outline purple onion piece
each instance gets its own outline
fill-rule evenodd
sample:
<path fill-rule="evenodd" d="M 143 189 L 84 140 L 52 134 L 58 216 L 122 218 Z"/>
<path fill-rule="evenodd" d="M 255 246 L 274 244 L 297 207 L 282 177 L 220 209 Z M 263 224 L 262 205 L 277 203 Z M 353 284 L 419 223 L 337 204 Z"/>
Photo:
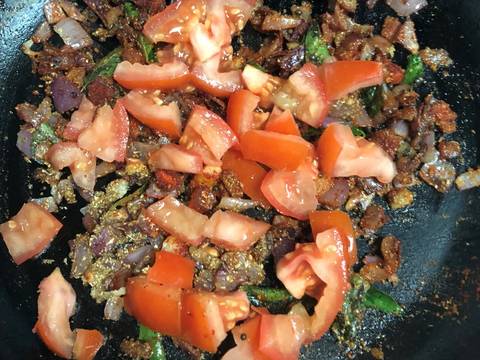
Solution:
<path fill-rule="evenodd" d="M 55 32 L 60 36 L 66 45 L 74 49 L 81 49 L 93 45 L 93 41 L 89 34 L 88 34 L 78 22 L 71 18 L 66 18 L 58 22 L 54 27 Z"/>
<path fill-rule="evenodd" d="M 124 302 L 122 297 L 111 297 L 106 301 L 104 309 L 104 315 L 105 319 L 115 321 L 119 320 L 123 310 L 123 306 Z"/>
<path fill-rule="evenodd" d="M 135 265 L 141 263 L 146 257 L 151 255 L 154 251 L 153 247 L 149 245 L 147 245 L 141 247 L 130 253 L 125 257 L 124 262 L 127 264 L 131 265 Z"/>
<path fill-rule="evenodd" d="M 80 90 L 75 84 L 64 76 L 59 76 L 52 82 L 51 87 L 52 95 L 54 104 L 56 109 L 61 113 L 62 113 L 78 108 L 81 102 L 82 98 Z"/>
<path fill-rule="evenodd" d="M 17 135 L 17 140 L 16 145 L 19 150 L 28 158 L 32 158 L 32 151 L 31 147 L 32 143 L 32 133 L 31 129 L 21 129 Z"/>

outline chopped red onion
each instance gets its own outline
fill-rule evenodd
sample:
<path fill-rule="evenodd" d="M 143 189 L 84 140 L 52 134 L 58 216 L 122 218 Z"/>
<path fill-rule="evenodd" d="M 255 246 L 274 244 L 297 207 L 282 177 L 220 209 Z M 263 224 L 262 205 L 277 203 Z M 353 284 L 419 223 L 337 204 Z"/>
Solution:
<path fill-rule="evenodd" d="M 64 12 L 60 4 L 57 0 L 50 0 L 45 4 L 43 9 L 44 11 L 45 18 L 46 18 L 49 24 L 55 24 L 57 23 L 66 17 Z"/>
<path fill-rule="evenodd" d="M 409 134 L 409 126 L 406 121 L 400 120 L 401 121 L 396 121 L 392 123 L 391 127 L 395 134 L 403 138 L 407 138 Z"/>
<path fill-rule="evenodd" d="M 141 263 L 144 259 L 146 257 L 151 255 L 154 251 L 153 247 L 149 245 L 147 245 L 141 247 L 130 253 L 125 257 L 124 261 L 126 264 L 133 265 Z"/>
<path fill-rule="evenodd" d="M 52 96 L 55 107 L 58 112 L 62 113 L 78 108 L 81 102 L 82 98 L 80 90 L 75 84 L 64 76 L 59 76 L 52 82 L 51 86 Z"/>
<path fill-rule="evenodd" d="M 76 6 L 75 4 L 68 0 L 60 0 L 60 5 L 67 15 L 71 18 L 78 21 L 83 22 L 87 19 L 85 17 Z"/>
<path fill-rule="evenodd" d="M 472 170 L 474 169 L 469 169 L 467 172 L 457 177 L 458 178 L 454 181 L 457 187 L 460 191 L 469 189 L 480 186 L 480 169 Z"/>
<path fill-rule="evenodd" d="M 419 11 L 428 4 L 426 0 L 386 0 L 387 4 L 400 16 L 409 16 Z"/>
<path fill-rule="evenodd" d="M 62 39 L 65 44 L 75 49 L 81 49 L 92 45 L 93 41 L 89 34 L 88 34 L 78 22 L 71 18 L 66 18 L 58 22 L 54 27 L 54 29 Z"/>
<path fill-rule="evenodd" d="M 52 35 L 52 31 L 50 26 L 46 20 L 39 25 L 31 39 L 35 43 L 40 43 L 48 41 L 49 39 Z"/>
<path fill-rule="evenodd" d="M 427 147 L 427 149 L 424 154 L 422 160 L 425 163 L 433 163 L 437 161 L 439 157 L 439 152 L 436 150 L 435 145 L 435 136 L 434 132 L 430 132 L 424 135 L 423 142 Z"/>
<path fill-rule="evenodd" d="M 114 321 L 118 321 L 119 320 L 123 310 L 123 306 L 124 302 L 122 297 L 118 297 L 117 296 L 107 299 L 107 300 L 105 304 L 104 311 L 104 315 L 105 319 Z"/>
<path fill-rule="evenodd" d="M 31 129 L 23 129 L 18 132 L 16 145 L 19 150 L 28 158 L 32 158 L 32 151 L 31 147 L 32 143 L 32 137 L 33 129 L 29 128 Z"/>
<path fill-rule="evenodd" d="M 218 206 L 218 208 L 225 210 L 230 210 L 238 212 L 244 211 L 248 209 L 253 208 L 259 205 L 257 202 L 247 199 L 227 197 L 222 197 L 222 198 Z"/>

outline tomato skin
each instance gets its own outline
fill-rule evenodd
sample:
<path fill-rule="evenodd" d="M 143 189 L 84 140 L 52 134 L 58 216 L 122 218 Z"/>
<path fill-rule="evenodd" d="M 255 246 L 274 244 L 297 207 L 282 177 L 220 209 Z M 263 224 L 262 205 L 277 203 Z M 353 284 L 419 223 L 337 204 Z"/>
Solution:
<path fill-rule="evenodd" d="M 77 329 L 75 341 L 73 349 L 73 359 L 78 360 L 93 360 L 96 354 L 101 347 L 104 343 L 104 336 L 97 330 Z"/>
<path fill-rule="evenodd" d="M 34 327 L 33 332 L 37 333 L 48 348 L 54 353 L 66 359 L 71 359 L 75 339 L 74 334 L 70 328 L 69 319 L 74 313 L 76 301 L 76 295 L 72 287 L 64 278 L 57 267 L 50 275 L 42 280 L 39 285 L 38 310 L 38 320 Z"/>
<path fill-rule="evenodd" d="M 240 141 L 242 152 L 244 159 L 256 161 L 276 170 L 285 169 L 290 170 L 294 170 L 304 163 L 306 159 L 313 158 L 313 148 L 311 144 L 297 136 L 281 134 L 262 130 L 251 130 L 244 134 Z"/>
<path fill-rule="evenodd" d="M 260 100 L 260 98 L 248 90 L 242 89 L 232 94 L 229 99 L 227 109 L 227 122 L 239 139 L 247 131 L 255 129 L 254 117 L 253 113 L 257 107 Z"/>
<path fill-rule="evenodd" d="M 21 264 L 27 260 L 41 253 L 50 243 L 58 233 L 63 226 L 57 219 L 41 206 L 31 202 L 24 204 L 18 213 L 6 222 L 0 225 L 0 232 L 10 254 L 17 265 Z"/>
<path fill-rule="evenodd" d="M 187 127 L 191 127 L 200 136 L 216 159 L 220 160 L 227 151 L 233 146 L 238 143 L 238 139 L 232 130 L 225 121 L 216 114 L 202 106 L 195 106 L 188 120 Z"/>
<path fill-rule="evenodd" d="M 96 180 L 96 158 L 90 152 L 83 150 L 74 142 L 61 142 L 53 145 L 46 154 L 46 158 L 56 170 L 60 170 L 66 167 L 70 168 L 74 182 L 80 187 L 93 192 Z"/>
<path fill-rule="evenodd" d="M 300 168 L 295 171 L 277 170 L 270 171 L 264 179 L 261 186 L 262 193 L 276 210 L 282 214 L 288 216 L 301 220 L 306 220 L 310 212 L 315 211 L 318 204 L 316 196 L 316 190 L 314 180 L 311 174 L 305 170 Z"/>
<path fill-rule="evenodd" d="M 89 127 L 93 120 L 95 115 L 96 107 L 92 102 L 91 103 L 85 95 L 80 104 L 79 109 L 72 113 L 71 119 L 66 126 L 64 130 L 62 135 L 64 139 L 72 141 L 76 141 L 80 133 L 85 129 Z"/>
<path fill-rule="evenodd" d="M 158 105 L 154 100 L 153 94 L 145 93 L 137 90 L 133 90 L 121 100 L 122 102 L 128 112 L 134 116 L 138 120 L 145 125 L 164 134 L 165 134 L 176 140 L 180 137 L 182 125 L 180 111 L 176 102 L 172 102 L 167 105 Z"/>
<path fill-rule="evenodd" d="M 221 52 L 204 62 L 197 61 L 194 65 L 191 73 L 194 86 L 214 96 L 221 97 L 227 97 L 242 87 L 241 80 L 241 71 L 235 70 L 227 72 L 220 72 L 218 70 L 221 58 Z"/>
<path fill-rule="evenodd" d="M 114 162 L 112 161 L 124 162 L 129 133 L 129 124 L 128 115 L 121 101 L 117 101 L 113 110 L 107 104 L 99 109 L 93 123 L 78 136 L 78 144 L 81 148 L 90 152 L 99 158 L 107 162 Z"/>
<path fill-rule="evenodd" d="M 184 42 L 188 41 L 190 29 L 205 17 L 206 11 L 206 0 L 179 0 L 166 7 L 164 10 L 150 17 L 144 25 L 143 33 L 154 43 L 162 41 L 163 42 L 174 43 Z"/>
<path fill-rule="evenodd" d="M 182 309 L 181 314 L 183 334 L 182 338 L 192 345 L 209 352 L 215 353 L 218 347 L 227 335 L 220 312 L 218 303 L 211 293 L 204 293 L 193 291 L 184 291 L 182 298 Z"/>
<path fill-rule="evenodd" d="M 185 173 L 190 173 L 195 174 L 200 173 L 203 169 L 203 163 L 201 157 L 192 151 L 186 149 L 181 146 L 174 144 L 167 144 L 150 153 L 148 162 L 151 168 L 157 170 L 157 169 L 170 170 Z"/>
<path fill-rule="evenodd" d="M 231 170 L 241 182 L 244 193 L 253 200 L 259 202 L 268 207 L 269 203 L 261 191 L 261 183 L 268 172 L 260 165 L 253 161 L 243 159 L 240 153 L 233 150 L 231 150 L 226 153 L 222 159 L 223 164 L 222 167 L 225 170 Z"/>
<path fill-rule="evenodd" d="M 284 256 L 277 264 L 276 271 L 279 279 L 293 296 L 299 299 L 306 293 L 318 300 L 314 313 L 310 318 L 310 333 L 306 341 L 310 342 L 319 339 L 329 328 L 342 307 L 345 294 L 348 289 L 348 275 L 341 236 L 337 230 L 331 229 L 316 235 L 315 243 L 299 244 L 294 251 Z"/>
<path fill-rule="evenodd" d="M 295 116 L 302 121 L 316 128 L 317 128 L 322 124 L 328 113 L 329 109 L 329 102 L 327 98 L 324 85 L 320 78 L 320 74 L 317 67 L 310 63 L 307 63 L 299 70 L 290 76 L 288 80 L 289 85 L 293 87 L 295 96 L 299 102 L 297 106 L 292 111 Z"/>
<path fill-rule="evenodd" d="M 185 289 L 192 288 L 193 279 L 195 270 L 195 263 L 191 260 L 185 257 L 165 251 L 158 251 L 156 253 L 154 265 L 148 270 L 147 277 L 148 281 L 162 285 L 172 286 Z"/>
<path fill-rule="evenodd" d="M 284 134 L 289 135 L 301 136 L 301 134 L 293 116 L 290 110 L 286 110 L 279 113 L 275 113 L 276 108 L 275 108 L 266 124 L 265 129 L 267 131 L 275 132 Z"/>
<path fill-rule="evenodd" d="M 309 220 L 314 238 L 321 232 L 334 228 L 340 233 L 344 247 L 344 252 L 346 259 L 347 267 L 349 268 L 355 264 L 357 260 L 357 247 L 352 222 L 348 214 L 342 211 L 336 210 L 331 211 L 316 211 L 309 214 Z"/>
<path fill-rule="evenodd" d="M 182 332 L 181 319 L 181 311 L 182 291 L 179 287 L 160 285 L 150 282 L 143 276 L 128 278 L 126 286 L 126 294 L 124 298 L 126 310 L 142 324 L 153 330 L 169 336 L 181 336 Z"/>
<path fill-rule="evenodd" d="M 382 63 L 371 61 L 335 61 L 337 62 L 327 63 L 320 66 L 320 76 L 325 86 L 327 97 L 331 100 L 337 100 L 361 88 L 382 84 L 383 80 L 383 68 Z"/>
<path fill-rule="evenodd" d="M 181 203 L 176 199 L 170 195 L 148 207 L 147 214 L 155 224 L 167 232 L 189 244 L 194 245 L 199 245 L 203 239 L 203 230 L 208 219 L 208 217 L 197 212 Z M 184 224 L 189 224 L 188 229 Z"/>
<path fill-rule="evenodd" d="M 176 60 L 162 65 L 152 64 L 145 65 L 137 63 L 132 64 L 128 61 L 124 61 L 117 65 L 113 77 L 121 86 L 127 89 L 158 89 L 165 90 L 182 88 L 188 84 L 190 80 L 189 70 L 187 65 L 180 61 Z"/>
<path fill-rule="evenodd" d="M 217 210 L 207 222 L 204 229 L 204 236 L 212 240 L 211 242 L 228 250 L 244 250 L 248 249 L 262 237 L 267 232 L 270 227 L 270 224 L 252 219 L 249 217 L 230 211 L 225 211 Z"/>
<path fill-rule="evenodd" d="M 381 182 L 386 183 L 390 183 L 396 175 L 396 169 L 395 164 L 392 160 L 377 144 L 368 141 L 362 138 L 355 138 L 350 127 L 340 124 L 330 124 L 321 135 L 317 145 L 317 153 L 319 160 L 319 169 L 326 175 L 330 177 L 347 177 L 351 176 L 368 177 L 375 177 Z"/>

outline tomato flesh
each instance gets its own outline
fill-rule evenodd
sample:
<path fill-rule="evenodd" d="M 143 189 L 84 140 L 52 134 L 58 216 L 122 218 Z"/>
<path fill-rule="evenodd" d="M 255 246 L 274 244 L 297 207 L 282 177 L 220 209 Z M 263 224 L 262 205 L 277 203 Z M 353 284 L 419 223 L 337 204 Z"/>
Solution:
<path fill-rule="evenodd" d="M 298 245 L 294 251 L 284 256 L 277 264 L 277 277 L 294 297 L 300 299 L 306 293 L 318 300 L 314 313 L 310 318 L 310 332 L 306 342 L 315 341 L 321 337 L 330 327 L 343 304 L 345 293 L 348 288 L 348 274 L 341 236 L 337 230 L 331 229 L 316 235 L 316 243 L 302 244 Z"/>
<path fill-rule="evenodd" d="M 191 127 L 187 126 L 184 131 L 181 138 L 180 137 L 179 143 L 187 149 L 191 151 L 201 157 L 204 164 L 212 166 L 216 166 L 220 167 L 223 163 L 215 157 L 207 145 L 199 134 Z"/>
<path fill-rule="evenodd" d="M 156 64 L 150 64 L 146 65 L 137 63 L 132 64 L 128 61 L 124 61 L 117 65 L 113 77 L 121 86 L 127 89 L 159 89 L 164 90 L 184 88 L 190 82 L 189 67 L 181 61 L 175 60 L 162 65 Z"/>
<path fill-rule="evenodd" d="M 320 76 L 325 86 L 327 97 L 331 100 L 337 100 L 361 88 L 382 84 L 383 80 L 383 68 L 382 63 L 371 61 L 335 61 L 337 62 L 327 63 L 320 66 Z"/>
<path fill-rule="evenodd" d="M 155 224 L 167 232 L 177 237 L 187 243 L 193 245 L 199 245 L 203 239 L 203 230 L 208 219 L 207 217 L 184 205 L 172 196 L 168 196 L 152 205 L 147 209 L 147 214 Z M 185 226 L 186 223 L 190 226 Z"/>
<path fill-rule="evenodd" d="M 227 335 L 220 312 L 220 309 L 217 301 L 211 294 L 192 291 L 185 291 L 182 297 L 182 309 L 181 314 L 183 333 L 182 338 L 192 345 L 209 352 L 216 352 L 218 347 Z"/>
<path fill-rule="evenodd" d="M 255 129 L 254 112 L 258 105 L 260 98 L 249 91 L 242 89 L 232 94 L 229 99 L 227 109 L 227 122 L 239 139 L 247 131 Z"/>
<path fill-rule="evenodd" d="M 153 94 L 149 93 L 145 93 L 134 90 L 122 99 L 122 102 L 128 112 L 134 116 L 138 120 L 145 125 L 159 132 L 167 135 L 174 139 L 178 139 L 180 136 L 182 127 L 180 110 L 176 102 L 172 102 L 167 105 L 158 105 Z"/>
<path fill-rule="evenodd" d="M 396 169 L 395 164 L 392 160 L 377 144 L 368 141 L 362 138 L 355 138 L 349 126 L 338 124 L 330 124 L 322 134 L 317 145 L 317 153 L 319 161 L 319 168 L 324 174 L 330 177 L 347 177 L 351 176 L 368 177 L 375 177 L 381 182 L 386 183 L 390 183 L 396 175 Z"/>
<path fill-rule="evenodd" d="M 166 251 L 160 251 L 156 253 L 154 266 L 149 269 L 147 276 L 148 281 L 163 285 L 173 286 L 185 289 L 192 288 L 193 279 L 195 270 L 195 263 L 191 260 L 185 257 Z"/>
<path fill-rule="evenodd" d="M 95 115 L 96 107 L 92 102 L 91 103 L 85 95 L 80 104 L 79 109 L 72 113 L 71 119 L 66 126 L 64 130 L 62 135 L 64 139 L 72 141 L 76 141 L 80 133 L 85 129 L 89 127 L 93 120 Z"/>
<path fill-rule="evenodd" d="M 221 52 L 204 62 L 196 61 L 192 70 L 192 81 L 195 86 L 196 87 L 214 96 L 221 97 L 227 97 L 242 87 L 241 80 L 241 71 L 235 70 L 227 72 L 219 72 L 219 66 L 221 58 Z"/>
<path fill-rule="evenodd" d="M 333 211 L 317 211 L 310 213 L 309 218 L 313 236 L 316 237 L 316 235 L 324 231 L 334 228 L 340 233 L 344 247 L 344 252 L 346 259 L 347 266 L 349 268 L 355 264 L 357 260 L 357 247 L 352 223 L 348 214 L 342 211 L 335 210 Z"/>
<path fill-rule="evenodd" d="M 142 324 L 153 330 L 168 336 L 180 336 L 182 332 L 181 321 L 181 306 L 182 290 L 174 286 L 159 285 L 148 281 L 146 277 L 135 277 L 127 280 L 126 289 L 126 294 L 124 298 L 126 310 Z"/>
<path fill-rule="evenodd" d="M 294 170 L 304 163 L 307 158 L 313 159 L 313 146 L 308 142 L 297 136 L 281 134 L 262 130 L 251 130 L 244 134 L 240 142 L 243 155 L 245 159 L 256 161 L 276 170 L 286 169 L 289 170 Z"/>
<path fill-rule="evenodd" d="M 203 140 L 216 159 L 220 160 L 227 151 L 233 146 L 238 143 L 238 139 L 232 130 L 225 121 L 216 114 L 202 106 L 196 106 L 190 115 L 187 127 L 191 127 Z"/>
<path fill-rule="evenodd" d="M 230 211 L 224 211 L 218 210 L 206 223 L 204 231 L 204 236 L 210 239 L 212 243 L 229 250 L 245 250 L 249 248 L 255 243 L 267 232 L 270 227 L 270 224 L 252 219 L 249 217 Z"/>
<path fill-rule="evenodd" d="M 77 329 L 75 341 L 73 349 L 73 358 L 76 360 L 93 360 L 95 356 L 98 351 L 102 346 L 104 342 L 104 336 L 97 330 Z"/>
<path fill-rule="evenodd" d="M 161 148 L 150 153 L 148 162 L 151 168 L 155 170 L 161 169 L 166 170 L 170 170 L 185 173 L 190 173 L 195 174 L 200 173 L 203 169 L 203 162 L 201 157 L 192 151 L 188 150 L 181 146 L 174 144 L 165 144 Z"/>
<path fill-rule="evenodd" d="M 299 70 L 290 76 L 287 83 L 274 95 L 273 99 L 275 104 L 283 110 L 290 110 L 297 118 L 313 127 L 317 128 L 321 125 L 328 113 L 329 109 L 329 103 L 325 91 L 323 83 L 320 78 L 319 69 L 314 65 L 308 62 Z"/>
<path fill-rule="evenodd" d="M 222 169 L 232 171 L 241 182 L 244 193 L 253 200 L 261 203 L 265 206 L 269 206 L 269 203 L 261 191 L 261 183 L 268 172 L 260 165 L 253 161 L 243 159 L 240 153 L 232 150 L 229 150 L 222 159 L 223 164 Z"/>
<path fill-rule="evenodd" d="M 150 17 L 144 25 L 143 32 L 153 43 L 160 42 L 176 43 L 188 41 L 190 29 L 205 17 L 206 11 L 206 1 L 202 0 L 178 0 L 169 5 L 162 11 Z"/>
<path fill-rule="evenodd" d="M 218 304 L 223 323 L 226 331 L 229 331 L 235 327 L 235 324 L 239 321 L 244 320 L 249 317 L 250 311 L 250 303 L 248 299 L 247 294 L 243 291 L 239 290 L 234 292 L 225 294 L 215 294 L 216 299 Z"/>
<path fill-rule="evenodd" d="M 74 182 L 80 187 L 93 192 L 96 180 L 96 158 L 90 152 L 83 150 L 74 142 L 61 142 L 53 145 L 49 150 L 46 156 L 47 159 L 57 171 L 66 167 L 70 168 Z"/>
<path fill-rule="evenodd" d="M 21 264 L 27 260 L 41 253 L 50 243 L 58 233 L 63 226 L 57 219 L 41 206 L 31 202 L 24 204 L 18 213 L 6 222 L 0 225 L 0 232 L 10 254 L 17 265 Z"/>
<path fill-rule="evenodd" d="M 33 331 L 36 332 L 45 344 L 51 351 L 61 357 L 67 359 L 71 358 L 73 349 L 75 336 L 70 327 L 69 319 L 74 313 L 76 301 L 76 295 L 72 287 L 64 278 L 57 267 L 49 276 L 43 279 L 39 285 L 38 310 L 38 320 L 35 325 Z"/>
<path fill-rule="evenodd" d="M 108 104 L 98 109 L 97 114 L 92 124 L 79 135 L 78 140 L 78 144 L 81 148 L 90 152 L 99 158 L 107 162 L 111 162 L 115 161 L 122 162 L 125 160 L 126 150 L 129 134 L 129 124 L 128 115 L 121 101 L 117 101 L 113 111 Z"/>
<path fill-rule="evenodd" d="M 301 136 L 301 134 L 293 116 L 290 110 L 286 110 L 279 113 L 275 113 L 275 108 L 265 126 L 265 130 L 268 131 L 289 135 Z"/>
<path fill-rule="evenodd" d="M 300 168 L 295 171 L 277 170 L 270 171 L 262 182 L 261 189 L 264 195 L 273 207 L 282 214 L 288 216 L 301 220 L 306 220 L 310 212 L 315 211 L 318 204 L 316 196 L 316 190 L 314 180 L 311 174 L 305 170 Z"/>

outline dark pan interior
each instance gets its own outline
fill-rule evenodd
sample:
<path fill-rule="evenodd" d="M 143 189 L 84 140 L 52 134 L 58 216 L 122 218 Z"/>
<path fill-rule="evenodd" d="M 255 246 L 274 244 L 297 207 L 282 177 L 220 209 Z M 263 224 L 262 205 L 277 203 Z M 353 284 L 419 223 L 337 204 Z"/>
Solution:
<path fill-rule="evenodd" d="M 480 338 L 480 207 L 478 201 L 480 193 L 478 189 L 462 193 L 454 190 L 444 196 L 423 185 L 417 188 L 415 208 L 391 213 L 394 221 L 383 229 L 383 233 L 393 233 L 402 240 L 403 262 L 399 273 L 400 281 L 399 286 L 385 288 L 406 307 L 406 315 L 398 318 L 369 313 L 363 333 L 364 340 L 369 344 L 382 346 L 386 359 L 437 359 L 478 358 L 478 342 Z M 446 48 L 454 59 L 456 66 L 447 74 L 428 75 L 428 83 L 421 88 L 423 94 L 432 91 L 438 97 L 449 102 L 461 119 L 460 131 L 452 136 L 462 143 L 466 157 L 456 167 L 461 171 L 478 164 L 480 132 L 480 77 L 476 69 L 480 61 L 480 6 L 476 1 L 466 0 L 429 0 L 430 6 L 414 17 L 421 45 Z M 0 193 L 0 222 L 16 213 L 32 194 L 31 181 L 31 166 L 24 162 L 15 145 L 18 121 L 12 112 L 16 103 L 33 98 L 31 93 L 35 84 L 28 59 L 18 50 L 22 42 L 28 38 L 42 17 L 42 0 L 0 0 Z M 0 359 L 49 359 L 54 357 L 31 331 L 36 317 L 37 286 L 40 280 L 59 265 L 65 276 L 69 271 L 66 258 L 68 253 L 67 241 L 82 229 L 77 210 L 68 210 L 59 214 L 64 227 L 58 237 L 40 259 L 31 260 L 19 268 L 12 262 L 2 241 L 0 247 Z M 135 323 L 125 315 L 118 323 L 102 321 L 103 307 L 94 303 L 80 282 L 72 280 L 78 299 L 78 310 L 73 319 L 73 327 L 98 328 L 109 337 L 108 345 L 101 349 L 97 359 L 119 358 L 118 347 L 119 338 L 136 335 Z M 304 350 L 303 359 L 336 359 L 345 357 L 329 335 Z M 359 12 L 358 19 L 379 25 L 389 10 L 381 3 L 374 13 Z M 270 1 L 270 5 L 284 8 L 291 2 L 285 1 Z M 186 356 L 171 349 L 171 359 L 182 359 Z M 43 259 L 55 259 L 55 264 L 44 264 Z M 360 240 L 360 250 L 366 252 L 366 245 Z M 324 1 L 317 1 L 315 6 L 320 10 Z M 358 359 L 371 358 L 367 353 Z"/>

